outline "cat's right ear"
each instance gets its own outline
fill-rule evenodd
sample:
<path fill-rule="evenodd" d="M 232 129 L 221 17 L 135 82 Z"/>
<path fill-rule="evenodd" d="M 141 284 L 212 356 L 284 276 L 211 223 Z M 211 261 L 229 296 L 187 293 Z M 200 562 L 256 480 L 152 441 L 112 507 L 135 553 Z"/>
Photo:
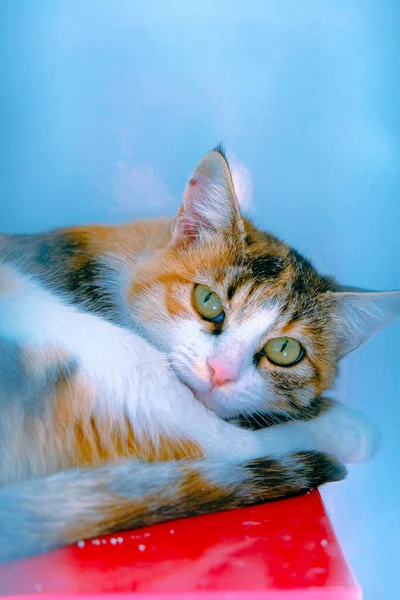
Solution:
<path fill-rule="evenodd" d="M 173 223 L 172 232 L 172 241 L 174 245 L 186 244 L 201 237 L 202 233 L 209 231 L 225 231 L 235 233 L 243 233 L 244 228 L 230 170 L 226 158 L 221 150 L 215 149 L 207 154 L 196 167 L 186 187 L 183 203 Z"/>
<path fill-rule="evenodd" d="M 361 291 L 344 291 L 342 292 L 328 292 L 324 293 L 325 301 L 330 306 L 334 324 L 338 358 L 356 349 L 374 334 L 400 315 L 400 291 L 377 292 Z"/>

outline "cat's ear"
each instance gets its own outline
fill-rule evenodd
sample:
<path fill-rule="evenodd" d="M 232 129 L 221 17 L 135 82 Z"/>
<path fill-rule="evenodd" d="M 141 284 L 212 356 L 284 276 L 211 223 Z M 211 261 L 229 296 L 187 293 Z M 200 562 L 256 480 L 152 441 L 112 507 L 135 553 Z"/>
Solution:
<path fill-rule="evenodd" d="M 187 243 L 200 237 L 203 232 L 210 231 L 222 231 L 243 232 L 243 222 L 241 216 L 230 170 L 226 158 L 221 150 L 217 149 L 210 152 L 202 159 L 193 172 L 185 190 L 183 203 L 174 221 L 172 231 L 173 244 Z"/>
<path fill-rule="evenodd" d="M 378 292 L 354 292 L 346 291 L 344 292 L 328 292 L 324 295 L 326 300 L 331 304 L 337 341 L 338 355 L 340 357 L 354 350 L 365 342 L 376 332 L 383 328 L 391 321 L 400 315 L 400 291 Z"/>

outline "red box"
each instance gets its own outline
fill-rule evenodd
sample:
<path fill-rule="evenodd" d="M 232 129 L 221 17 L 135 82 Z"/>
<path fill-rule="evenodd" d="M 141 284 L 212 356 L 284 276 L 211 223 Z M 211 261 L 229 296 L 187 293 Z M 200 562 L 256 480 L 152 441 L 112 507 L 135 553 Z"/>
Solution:
<path fill-rule="evenodd" d="M 145 600 L 361 600 L 362 594 L 344 558 L 318 492 L 314 492 L 300 497 L 248 508 L 171 522 L 84 542 L 37 557 L 4 565 L 0 569 L 0 593 L 4 596 L 26 598 L 34 596 L 75 600 L 79 597 Z"/>

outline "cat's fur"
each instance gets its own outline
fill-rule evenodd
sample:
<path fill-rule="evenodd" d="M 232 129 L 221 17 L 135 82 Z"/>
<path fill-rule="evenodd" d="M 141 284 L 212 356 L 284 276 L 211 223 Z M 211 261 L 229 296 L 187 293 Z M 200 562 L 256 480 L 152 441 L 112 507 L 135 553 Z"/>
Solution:
<path fill-rule="evenodd" d="M 326 482 L 341 479 L 346 472 L 341 463 L 365 460 L 375 452 L 379 436 L 362 415 L 322 396 L 336 376 L 338 360 L 399 314 L 400 292 L 372 293 L 341 291 L 332 280 L 319 276 L 311 264 L 282 242 L 241 218 L 229 168 L 221 150 L 214 150 L 200 162 L 188 184 L 177 219 L 133 223 L 119 227 L 91 226 L 59 230 L 38 236 L 0 236 L 0 485 L 0 559 L 6 560 L 121 529 L 298 494 Z M 293 336 L 303 344 L 307 356 L 291 368 L 273 366 L 260 351 L 268 339 L 281 335 Z M 206 285 L 222 298 L 226 315 L 222 324 L 202 320 L 192 306 L 193 285 Z M 210 360 L 217 360 L 230 374 L 228 384 L 212 388 Z M 288 421 L 266 428 L 239 428 L 236 422 L 257 421 L 258 417 L 272 421 Z"/>

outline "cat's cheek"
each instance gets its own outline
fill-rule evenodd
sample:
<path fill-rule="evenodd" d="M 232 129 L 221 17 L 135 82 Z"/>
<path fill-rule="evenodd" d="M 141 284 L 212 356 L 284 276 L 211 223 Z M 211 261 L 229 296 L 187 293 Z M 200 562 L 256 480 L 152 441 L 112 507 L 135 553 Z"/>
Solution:
<path fill-rule="evenodd" d="M 201 393 L 195 393 L 195 397 L 207 408 L 217 414 L 220 418 L 225 419 L 233 418 L 234 417 L 241 413 L 240 404 L 225 394 L 210 392 Z"/>
<path fill-rule="evenodd" d="M 225 419 L 234 416 L 237 412 L 237 405 L 229 396 L 226 392 L 224 393 L 219 390 L 213 390 L 215 391 L 195 392 L 195 397 L 207 408 L 215 413 L 220 417 Z"/>

